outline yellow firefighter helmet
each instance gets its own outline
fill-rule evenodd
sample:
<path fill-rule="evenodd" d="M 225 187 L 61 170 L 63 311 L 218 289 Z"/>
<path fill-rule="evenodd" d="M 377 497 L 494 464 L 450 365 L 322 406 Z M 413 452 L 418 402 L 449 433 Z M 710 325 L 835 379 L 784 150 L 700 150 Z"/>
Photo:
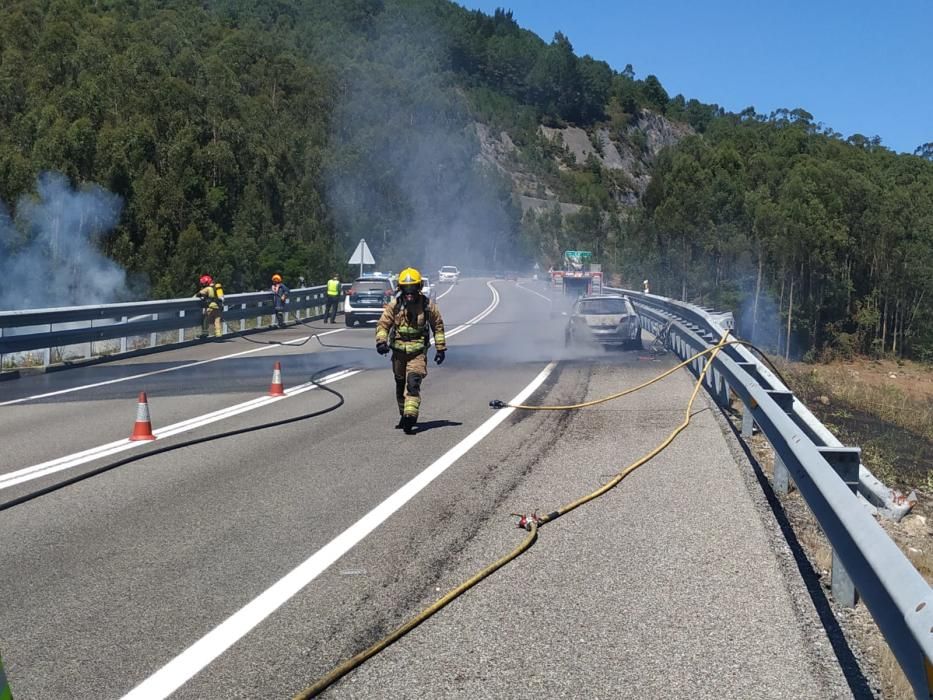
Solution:
<path fill-rule="evenodd" d="M 423 287 L 423 280 L 419 271 L 414 268 L 405 268 L 399 275 L 397 283 L 398 287 L 403 294 L 414 294 L 420 292 Z"/>
<path fill-rule="evenodd" d="M 399 274 L 398 281 L 399 286 L 414 284 L 421 286 L 422 282 L 422 277 L 419 271 L 413 268 L 406 268 Z"/>

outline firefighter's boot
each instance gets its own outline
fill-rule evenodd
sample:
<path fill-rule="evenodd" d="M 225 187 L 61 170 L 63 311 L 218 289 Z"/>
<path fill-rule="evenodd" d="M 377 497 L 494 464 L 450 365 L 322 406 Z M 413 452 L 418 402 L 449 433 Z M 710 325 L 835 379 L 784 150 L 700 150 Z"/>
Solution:
<path fill-rule="evenodd" d="M 406 435 L 410 435 L 415 433 L 415 427 L 417 418 L 413 416 L 403 416 L 400 422 L 404 431 Z"/>

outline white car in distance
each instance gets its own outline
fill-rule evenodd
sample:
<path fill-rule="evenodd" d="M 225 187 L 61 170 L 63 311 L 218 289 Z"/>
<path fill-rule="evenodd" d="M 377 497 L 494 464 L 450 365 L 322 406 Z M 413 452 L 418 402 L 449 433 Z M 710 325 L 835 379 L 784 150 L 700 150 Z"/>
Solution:
<path fill-rule="evenodd" d="M 438 282 L 456 283 L 459 279 L 460 275 L 459 269 L 455 266 L 442 266 L 438 273 Z"/>

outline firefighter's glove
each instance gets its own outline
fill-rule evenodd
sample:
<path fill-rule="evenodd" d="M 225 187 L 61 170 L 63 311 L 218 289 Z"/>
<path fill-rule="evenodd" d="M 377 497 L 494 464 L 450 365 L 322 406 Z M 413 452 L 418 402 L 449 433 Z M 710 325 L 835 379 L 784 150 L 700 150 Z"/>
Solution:
<path fill-rule="evenodd" d="M 434 358 L 437 365 L 441 365 L 445 360 L 446 350 L 437 350 Z"/>
<path fill-rule="evenodd" d="M 386 342 L 378 342 L 376 345 L 376 350 L 380 355 L 384 355 L 389 353 L 390 349 Z"/>

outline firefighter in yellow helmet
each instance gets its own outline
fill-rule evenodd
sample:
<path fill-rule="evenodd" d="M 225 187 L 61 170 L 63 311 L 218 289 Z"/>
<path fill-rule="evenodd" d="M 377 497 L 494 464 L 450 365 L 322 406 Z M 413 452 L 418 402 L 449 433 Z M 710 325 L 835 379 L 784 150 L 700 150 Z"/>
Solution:
<path fill-rule="evenodd" d="M 418 417 L 421 399 L 421 383 L 427 372 L 427 351 L 430 344 L 430 334 L 433 333 L 436 352 L 434 360 L 439 365 L 445 360 L 446 342 L 443 320 L 436 304 L 422 294 L 423 281 L 420 272 L 413 268 L 406 268 L 398 276 L 398 293 L 396 299 L 385 305 L 376 329 L 376 349 L 381 354 L 392 352 L 392 362 L 400 420 L 396 427 L 404 430 L 406 434 L 413 434 Z"/>

